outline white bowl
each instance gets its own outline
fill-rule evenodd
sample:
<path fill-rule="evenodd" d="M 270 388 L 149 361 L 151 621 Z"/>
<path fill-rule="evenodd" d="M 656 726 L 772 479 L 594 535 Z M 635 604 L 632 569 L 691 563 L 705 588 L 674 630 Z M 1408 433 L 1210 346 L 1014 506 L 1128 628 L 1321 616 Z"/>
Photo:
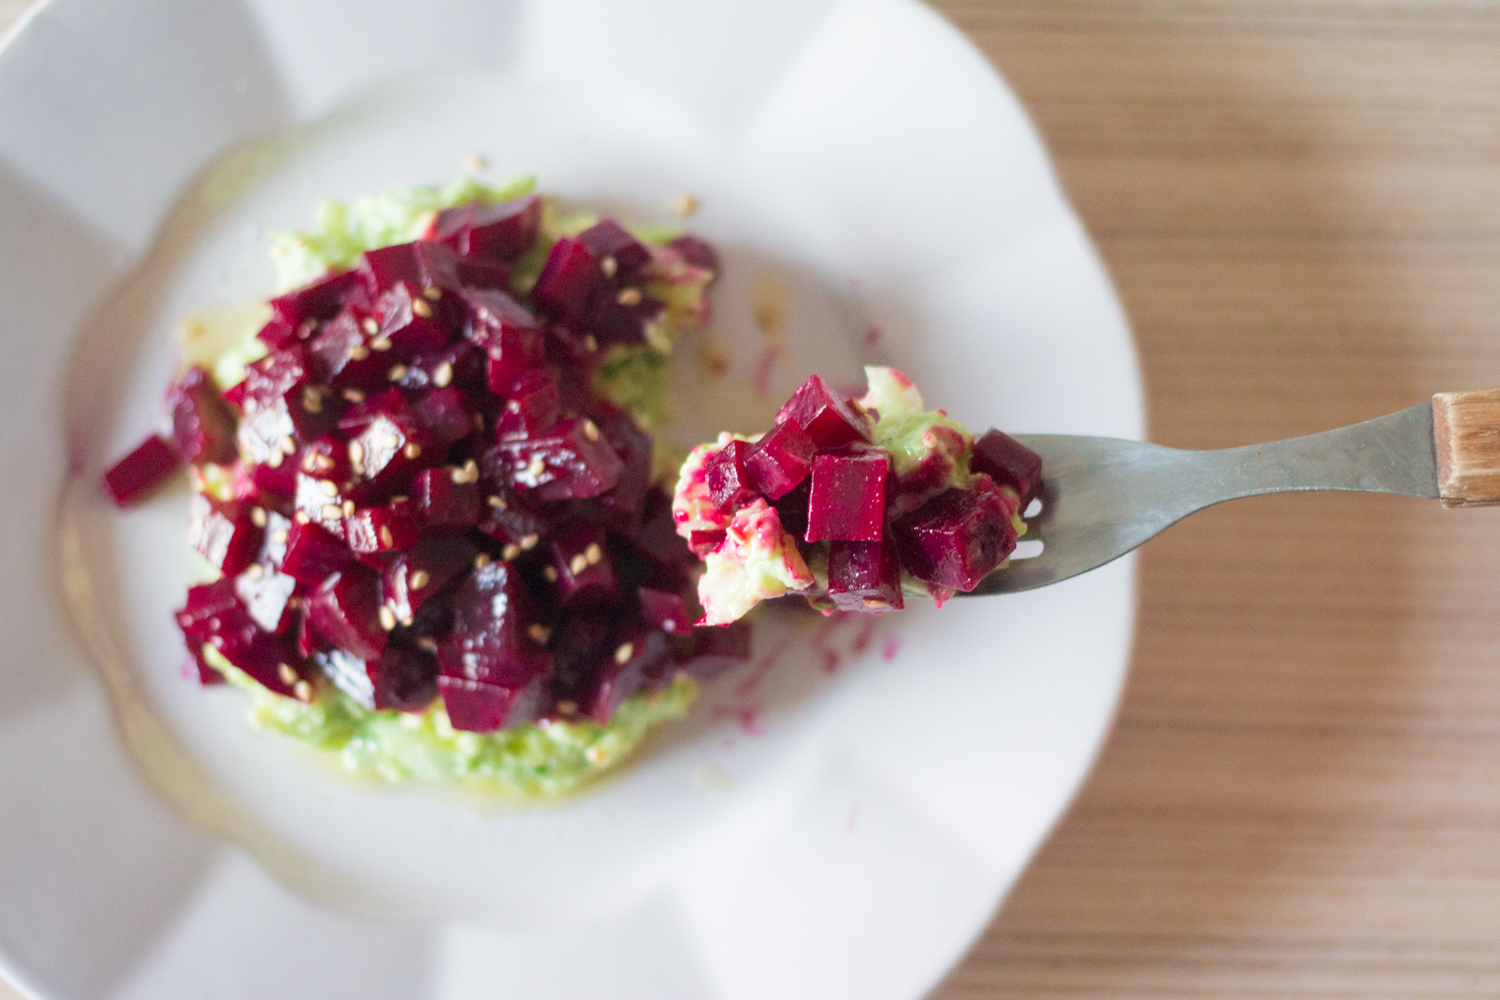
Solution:
<path fill-rule="evenodd" d="M 715 334 L 733 355 L 730 379 L 708 383 L 682 363 L 678 440 L 765 418 L 809 370 L 852 382 L 862 361 L 890 361 L 914 376 L 928 398 L 974 428 L 1140 436 L 1141 388 L 1123 314 L 1022 110 L 981 56 L 933 13 L 907 0 L 558 2 L 261 0 L 138 5 L 102 0 L 53 0 L 28 20 L 0 54 L 0 350 L 1 452 L 12 489 L 0 504 L 8 622 L 0 681 L 0 967 L 38 997 L 452 1000 L 490 997 L 911 999 L 930 988 L 973 939 L 1080 783 L 1107 726 L 1126 667 L 1134 593 L 1128 561 L 1040 592 L 831 624 L 783 611 L 762 623 L 757 665 L 725 678 L 617 780 L 547 809 L 499 808 L 414 789 L 383 791 L 345 781 L 284 740 L 247 729 L 236 692 L 201 689 L 181 676 L 182 646 L 169 617 L 186 584 L 181 495 L 116 515 L 95 487 L 99 470 L 154 425 L 172 368 L 174 323 L 206 305 L 251 302 L 269 289 L 264 229 L 306 226 L 316 199 L 447 180 L 477 151 L 494 179 L 534 172 L 543 189 L 652 223 L 681 191 L 702 202 L 689 227 L 724 250 Z M 785 311 L 784 333 L 767 338 L 751 317 L 768 303 Z"/>

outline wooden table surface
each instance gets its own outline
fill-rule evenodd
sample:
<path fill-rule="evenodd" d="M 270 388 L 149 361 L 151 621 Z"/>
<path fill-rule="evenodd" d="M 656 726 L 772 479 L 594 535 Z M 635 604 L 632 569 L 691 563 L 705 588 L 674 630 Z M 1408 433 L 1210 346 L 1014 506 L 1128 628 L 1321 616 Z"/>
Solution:
<path fill-rule="evenodd" d="M 1436 505 L 1394 498 L 1324 495 L 1247 500 L 1200 514 L 1146 546 L 1141 558 L 1141 607 L 1131 675 L 1120 718 L 1091 780 L 968 959 L 935 994 L 941 1000 L 1058 997 L 1492 997 L 1500 994 L 1500 508 L 1447 513 Z M 944 0 L 938 5 L 993 58 L 1035 117 L 1077 208 L 1098 242 L 1134 324 L 1147 388 L 1152 440 L 1176 446 L 1220 447 L 1311 432 L 1400 409 L 1440 391 L 1500 384 L 1500 4 L 1451 0 Z M 0 28 L 27 5 L 0 0 Z"/>

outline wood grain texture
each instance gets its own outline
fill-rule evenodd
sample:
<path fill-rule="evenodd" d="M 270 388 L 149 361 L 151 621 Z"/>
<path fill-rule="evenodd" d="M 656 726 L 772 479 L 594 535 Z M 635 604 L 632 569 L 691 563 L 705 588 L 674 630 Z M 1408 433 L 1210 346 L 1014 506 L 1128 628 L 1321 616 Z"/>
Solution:
<path fill-rule="evenodd" d="M 1140 622 L 1122 715 L 1091 780 L 974 950 L 935 995 L 940 1000 L 1060 997 L 1471 998 L 1500 996 L 1500 509 L 1444 512 L 1437 504 L 1374 496 L 1274 496 L 1210 509 L 1149 544 L 1142 553 Z M 1153 440 L 1184 447 L 1220 447 L 1311 432 L 1390 412 L 1446 391 L 1500 381 L 1500 4 L 1433 0 L 939 0 L 938 6 L 995 60 L 1033 114 L 1077 208 L 1099 243 L 1135 326 L 1147 387 Z M 0 27 L 26 4 L 0 0 Z"/>
<path fill-rule="evenodd" d="M 1436 394 L 1432 399 L 1432 409 L 1439 487 L 1444 507 L 1486 506 L 1500 504 L 1500 388 Z"/>

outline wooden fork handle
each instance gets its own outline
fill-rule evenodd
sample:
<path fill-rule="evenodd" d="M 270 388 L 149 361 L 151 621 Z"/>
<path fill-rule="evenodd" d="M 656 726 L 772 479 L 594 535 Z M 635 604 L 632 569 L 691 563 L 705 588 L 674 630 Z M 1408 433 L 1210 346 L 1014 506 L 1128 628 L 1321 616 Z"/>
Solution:
<path fill-rule="evenodd" d="M 1438 483 L 1442 503 L 1447 507 L 1500 505 L 1500 387 L 1482 390 L 1436 394 L 1432 401 L 1434 440 L 1437 461 Z"/>

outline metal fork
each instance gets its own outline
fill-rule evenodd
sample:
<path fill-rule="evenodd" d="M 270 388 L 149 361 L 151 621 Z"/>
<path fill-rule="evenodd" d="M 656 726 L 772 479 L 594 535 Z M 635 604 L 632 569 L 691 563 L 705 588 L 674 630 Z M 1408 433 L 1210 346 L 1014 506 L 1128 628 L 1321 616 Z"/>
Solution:
<path fill-rule="evenodd" d="M 1448 507 L 1500 503 L 1500 390 L 1439 394 L 1430 402 L 1347 427 L 1281 441 L 1214 451 L 1191 451 L 1114 438 L 1031 434 L 1015 438 L 1043 457 L 1042 510 L 1030 519 L 1024 541 L 1041 540 L 1042 552 L 1033 558 L 1014 557 L 1008 566 L 980 582 L 973 594 L 1013 593 L 1056 583 L 1119 558 L 1189 514 L 1224 501 L 1263 494 L 1298 491 L 1360 491 L 1439 499 Z"/>

